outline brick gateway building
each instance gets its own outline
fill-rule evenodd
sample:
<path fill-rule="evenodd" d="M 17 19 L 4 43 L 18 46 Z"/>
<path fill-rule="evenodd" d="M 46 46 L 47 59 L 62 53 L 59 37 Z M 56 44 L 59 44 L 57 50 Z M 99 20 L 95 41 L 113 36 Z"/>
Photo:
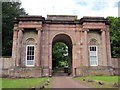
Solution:
<path fill-rule="evenodd" d="M 10 75 L 14 76 L 27 77 L 32 77 L 51 76 L 52 74 L 52 62 L 53 64 L 52 60 L 52 47 L 55 43 L 60 42 L 64 42 L 68 47 L 68 55 L 69 73 L 73 76 L 97 75 L 110 75 L 111 73 L 111 68 L 112 64 L 111 59 L 110 38 L 109 31 L 109 24 L 108 20 L 103 17 L 84 17 L 80 19 L 77 18 L 77 16 L 65 15 L 49 15 L 45 18 L 41 16 L 21 16 L 16 19 L 15 18 L 13 34 L 14 32 L 13 39 L 12 62 L 12 65 L 10 71 Z"/>

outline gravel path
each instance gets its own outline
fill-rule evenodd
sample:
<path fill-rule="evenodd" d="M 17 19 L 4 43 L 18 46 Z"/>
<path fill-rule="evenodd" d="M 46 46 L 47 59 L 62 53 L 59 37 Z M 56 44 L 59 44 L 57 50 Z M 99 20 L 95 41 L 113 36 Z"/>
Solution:
<path fill-rule="evenodd" d="M 70 77 L 66 76 L 55 76 L 57 77 L 53 77 L 52 88 L 89 88 L 89 87 L 81 85 L 80 83 L 74 80 Z"/>

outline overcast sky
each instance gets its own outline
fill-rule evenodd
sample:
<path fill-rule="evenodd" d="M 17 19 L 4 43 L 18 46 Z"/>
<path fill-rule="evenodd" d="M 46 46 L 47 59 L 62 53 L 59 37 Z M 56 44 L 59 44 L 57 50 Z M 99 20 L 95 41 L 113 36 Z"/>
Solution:
<path fill-rule="evenodd" d="M 45 17 L 48 15 L 77 15 L 79 19 L 80 18 L 84 16 L 101 16 L 105 17 L 109 16 L 113 16 L 117 17 L 118 15 L 118 3 L 120 0 L 21 0 L 22 4 L 22 7 L 25 8 L 26 12 L 30 15 L 41 15 Z"/>

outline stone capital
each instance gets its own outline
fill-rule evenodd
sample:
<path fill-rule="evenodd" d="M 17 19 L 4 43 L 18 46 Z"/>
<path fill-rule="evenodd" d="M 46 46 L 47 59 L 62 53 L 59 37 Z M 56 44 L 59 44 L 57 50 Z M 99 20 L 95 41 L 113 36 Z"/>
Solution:
<path fill-rule="evenodd" d="M 14 27 L 18 27 L 18 24 L 14 24 Z"/>
<path fill-rule="evenodd" d="M 82 31 L 87 31 L 88 33 L 89 29 L 87 28 L 83 28 Z"/>
<path fill-rule="evenodd" d="M 15 26 L 13 29 L 14 31 L 18 31 L 19 29 L 19 28 Z"/>
<path fill-rule="evenodd" d="M 42 31 L 42 27 L 38 28 L 36 28 L 36 31 L 40 31 L 38 30 Z"/>
<path fill-rule="evenodd" d="M 107 29 L 104 28 L 99 31 L 104 32 L 107 30 Z"/>
<path fill-rule="evenodd" d="M 24 28 L 19 28 L 19 30 L 24 31 Z"/>

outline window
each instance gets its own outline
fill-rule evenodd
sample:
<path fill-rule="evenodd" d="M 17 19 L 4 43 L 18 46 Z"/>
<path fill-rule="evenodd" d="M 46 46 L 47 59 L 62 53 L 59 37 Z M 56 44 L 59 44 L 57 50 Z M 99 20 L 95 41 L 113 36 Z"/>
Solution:
<path fill-rule="evenodd" d="M 34 66 L 34 59 L 35 55 L 34 54 L 34 45 L 27 45 L 26 48 L 26 66 Z"/>
<path fill-rule="evenodd" d="M 97 66 L 98 64 L 98 59 L 97 55 L 98 57 L 97 52 L 97 46 L 91 46 L 89 47 L 90 51 L 89 49 L 90 53 L 90 66 Z"/>

